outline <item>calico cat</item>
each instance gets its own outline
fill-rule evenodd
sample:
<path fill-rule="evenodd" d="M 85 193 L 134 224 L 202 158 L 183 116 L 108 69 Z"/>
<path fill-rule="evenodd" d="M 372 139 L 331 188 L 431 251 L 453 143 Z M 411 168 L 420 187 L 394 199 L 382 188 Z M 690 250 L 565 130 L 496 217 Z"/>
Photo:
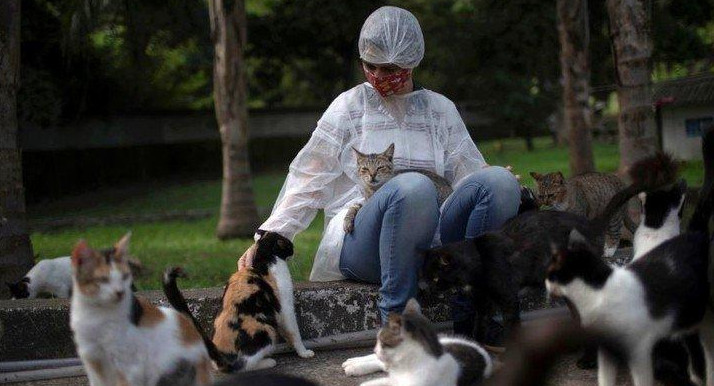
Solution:
<path fill-rule="evenodd" d="M 307 358 L 314 356 L 314 352 L 305 348 L 302 342 L 294 310 L 293 285 L 286 259 L 293 255 L 293 244 L 286 238 L 274 232 L 266 232 L 256 243 L 256 252 L 252 267 L 237 271 L 230 277 L 222 298 L 222 309 L 214 322 L 215 331 L 212 340 L 219 352 L 226 356 L 235 356 L 239 363 L 220 369 L 224 371 L 233 371 L 237 369 L 251 370 L 274 367 L 276 363 L 273 358 L 266 358 L 274 349 L 279 333 L 295 348 L 300 357 Z M 170 303 L 178 309 L 187 309 L 185 303 L 175 302 L 169 297 Z"/>
<path fill-rule="evenodd" d="M 70 313 L 70 323 L 79 356 L 82 361 L 91 385 L 146 385 L 210 385 L 212 381 L 211 360 L 201 337 L 189 318 L 173 309 L 155 306 L 146 300 L 135 296 L 130 290 L 132 277 L 126 258 L 130 237 L 128 233 L 112 248 L 100 251 L 91 249 L 84 239 L 78 242 L 71 253 L 73 284 L 73 291 Z"/>
<path fill-rule="evenodd" d="M 555 244 L 546 280 L 546 286 L 550 295 L 567 298 L 578 311 L 583 325 L 587 329 L 599 331 L 619 341 L 636 386 L 653 384 L 652 351 L 655 343 L 665 338 L 697 333 L 704 352 L 707 384 L 714 385 L 714 316 L 710 299 L 709 263 L 710 236 L 708 227 L 712 213 L 712 197 L 714 181 L 714 132 L 710 131 L 703 138 L 705 179 L 695 210 L 686 232 L 662 242 L 624 267 L 612 267 L 603 262 L 584 236 L 576 230 L 572 230 L 566 247 Z M 614 385 L 617 367 L 609 354 L 600 350 L 599 355 L 599 384 Z M 691 354 L 696 354 L 696 339 L 686 339 Z M 692 371 L 692 382 L 700 382 Z"/>
<path fill-rule="evenodd" d="M 507 334 L 520 323 L 518 292 L 521 288 L 531 286 L 542 287 L 551 255 L 551 242 L 562 243 L 567 241 L 570 232 L 574 227 L 589 238 L 594 246 L 602 246 L 603 236 L 613 214 L 627 201 L 641 191 L 655 189 L 673 182 L 676 177 L 676 168 L 672 170 L 673 160 L 662 153 L 639 161 L 631 167 L 630 173 L 633 183 L 616 194 L 609 202 L 604 212 L 593 220 L 568 212 L 544 210 L 529 210 L 508 220 L 499 230 L 482 235 L 474 239 L 466 240 L 427 250 L 424 254 L 424 263 L 420 273 L 420 287 L 441 290 L 447 288 L 457 287 L 467 294 L 472 294 L 471 298 L 478 312 L 475 335 L 474 324 L 465 323 L 457 333 L 474 337 L 480 342 L 485 332 L 485 324 L 494 305 L 502 311 Z"/>
<path fill-rule="evenodd" d="M 40 260 L 20 281 L 13 283 L 6 283 L 8 286 L 12 295 L 12 299 L 37 298 L 39 294 L 46 293 L 59 298 L 70 298 L 72 291 L 72 265 L 70 256 L 64 256 L 51 259 Z"/>
<path fill-rule="evenodd" d="M 543 205 L 557 210 L 571 212 L 588 218 L 593 219 L 603 212 L 610 199 L 619 191 L 625 188 L 625 184 L 616 176 L 611 174 L 593 172 L 572 177 L 566 180 L 560 171 L 543 174 L 532 172 L 530 174 L 536 182 L 539 202 Z M 626 214 L 626 208 L 622 206 L 622 209 L 613 214 L 605 238 L 605 257 L 613 256 L 619 244 L 623 222 L 630 232 L 635 233 L 636 226 Z"/>
<path fill-rule="evenodd" d="M 384 152 L 366 154 L 359 152 L 356 148 L 352 148 L 355 154 L 358 174 L 363 192 L 365 200 L 369 199 L 382 185 L 396 175 L 406 173 L 413 172 L 420 173 L 430 178 L 437 190 L 438 196 L 438 204 L 441 205 L 453 191 L 450 183 L 443 177 L 431 171 L 423 169 L 408 169 L 394 170 L 393 158 L 394 150 L 394 144 L 390 144 Z M 346 233 L 351 233 L 354 228 L 354 220 L 362 204 L 355 204 L 349 208 L 348 212 L 344 220 L 344 229 Z"/>
<path fill-rule="evenodd" d="M 459 337 L 437 336 L 430 323 L 421 313 L 419 305 L 415 299 L 410 299 L 401 315 L 393 312 L 389 315 L 387 324 L 380 329 L 375 348 L 375 354 L 348 359 L 341 365 L 347 375 L 358 376 L 386 370 L 389 376 L 361 383 L 362 386 L 394 385 L 411 386 L 451 385 L 456 386 L 476 385 L 482 383 L 484 379 L 490 376 L 493 370 L 492 360 L 483 348 L 474 342 Z"/>

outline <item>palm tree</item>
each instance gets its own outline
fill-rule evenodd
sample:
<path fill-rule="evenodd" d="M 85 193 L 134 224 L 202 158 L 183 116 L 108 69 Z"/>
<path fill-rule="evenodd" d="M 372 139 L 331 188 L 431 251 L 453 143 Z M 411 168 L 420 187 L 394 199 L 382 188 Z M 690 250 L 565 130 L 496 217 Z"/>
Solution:
<path fill-rule="evenodd" d="M 247 97 L 246 79 L 243 52 L 246 42 L 246 16 L 244 0 L 209 0 L 209 12 L 212 40 L 214 44 L 214 98 L 215 112 L 222 140 L 223 170 L 222 197 L 219 222 L 217 228 L 217 238 L 222 239 L 250 236 L 254 233 L 258 225 L 258 217 L 253 197 L 250 166 L 248 161 Z"/>
<path fill-rule="evenodd" d="M 13 281 L 20 278 L 31 268 L 33 260 L 32 247 L 24 219 L 25 215 L 24 188 L 23 189 L 21 154 L 18 148 L 17 127 L 17 93 L 20 69 L 20 0 L 2 0 L 0 4 L 0 71 L 0 281 Z M 9 297 L 5 284 L 0 287 L 0 297 Z"/>
<path fill-rule="evenodd" d="M 589 36 L 588 5 L 587 0 L 557 0 L 557 6 L 559 39 L 561 47 L 560 58 L 562 76 L 564 80 L 563 89 L 563 99 L 566 129 L 568 134 L 570 163 L 571 173 L 575 175 L 595 171 L 592 148 L 591 117 L 591 112 L 589 104 L 589 86 L 590 78 L 589 55 Z"/>
<path fill-rule="evenodd" d="M 607 4 L 614 62 L 616 70 L 617 92 L 620 109 L 618 121 L 620 158 L 620 171 L 624 171 L 635 161 L 654 153 L 659 148 L 652 106 L 651 63 L 652 46 L 650 20 L 648 13 L 648 0 L 608 0 Z"/>

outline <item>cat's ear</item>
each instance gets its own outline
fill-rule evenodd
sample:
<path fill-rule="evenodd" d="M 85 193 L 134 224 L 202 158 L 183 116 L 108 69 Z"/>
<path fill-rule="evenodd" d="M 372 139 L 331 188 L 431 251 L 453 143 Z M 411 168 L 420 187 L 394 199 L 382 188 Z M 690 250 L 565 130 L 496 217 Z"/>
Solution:
<path fill-rule="evenodd" d="M 120 259 L 128 255 L 128 251 L 131 237 L 132 233 L 133 232 L 129 231 L 114 245 L 114 258 Z"/>
<path fill-rule="evenodd" d="M 451 263 L 452 257 L 450 253 L 440 253 L 438 254 L 439 258 L 439 264 L 442 266 L 449 266 Z"/>
<path fill-rule="evenodd" d="M 687 184 L 686 180 L 682 179 L 680 179 L 678 183 L 678 188 L 682 193 L 686 193 L 687 189 Z"/>
<path fill-rule="evenodd" d="M 87 261 L 92 255 L 91 249 L 90 249 L 88 244 L 85 239 L 80 239 L 75 246 L 72 251 L 71 256 L 72 265 L 79 267 L 80 266 L 84 265 Z"/>
<path fill-rule="evenodd" d="M 388 316 L 387 327 L 388 329 L 398 335 L 401 330 L 402 324 L 402 316 L 396 313 L 390 313 Z"/>
<path fill-rule="evenodd" d="M 565 179 L 564 175 L 560 171 L 556 171 L 554 174 L 558 182 L 563 182 Z"/>
<path fill-rule="evenodd" d="M 294 251 L 292 242 L 285 238 L 279 237 L 276 241 L 277 250 L 275 254 L 283 258 L 287 258 L 293 255 Z"/>
<path fill-rule="evenodd" d="M 529 173 L 534 180 L 539 181 L 543 178 L 542 174 L 535 172 L 531 172 Z"/>
<path fill-rule="evenodd" d="M 394 143 L 393 143 L 389 145 L 389 146 L 385 151 L 383 154 L 387 157 L 388 157 L 391 162 L 393 159 L 394 151 L 395 147 Z"/>
<path fill-rule="evenodd" d="M 421 307 L 415 298 L 411 298 L 407 303 L 404 310 L 404 314 L 408 313 L 421 315 L 422 314 L 421 309 Z"/>
<path fill-rule="evenodd" d="M 572 249 L 574 248 L 579 244 L 587 244 L 587 240 L 584 235 L 581 234 L 576 228 L 572 229 L 569 235 L 568 244 L 568 249 Z"/>

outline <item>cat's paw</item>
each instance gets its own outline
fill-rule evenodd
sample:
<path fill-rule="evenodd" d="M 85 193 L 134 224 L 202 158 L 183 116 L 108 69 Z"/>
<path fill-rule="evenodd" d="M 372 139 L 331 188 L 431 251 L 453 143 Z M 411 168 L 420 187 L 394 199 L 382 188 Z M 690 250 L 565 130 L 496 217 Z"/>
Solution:
<path fill-rule="evenodd" d="M 371 355 L 351 358 L 343 362 L 342 365 L 345 374 L 349 376 L 360 376 L 384 370 L 384 364 L 373 354 Z"/>
<path fill-rule="evenodd" d="M 346 234 L 351 234 L 354 229 L 354 218 L 350 218 L 348 217 L 344 219 L 343 228 Z"/>
<path fill-rule="evenodd" d="M 315 353 L 311 350 L 306 349 L 297 352 L 300 357 L 303 358 L 310 358 L 314 357 Z"/>
<path fill-rule="evenodd" d="M 277 364 L 276 360 L 272 358 L 265 358 L 261 360 L 260 360 L 255 368 L 255 370 L 266 369 L 275 367 Z"/>

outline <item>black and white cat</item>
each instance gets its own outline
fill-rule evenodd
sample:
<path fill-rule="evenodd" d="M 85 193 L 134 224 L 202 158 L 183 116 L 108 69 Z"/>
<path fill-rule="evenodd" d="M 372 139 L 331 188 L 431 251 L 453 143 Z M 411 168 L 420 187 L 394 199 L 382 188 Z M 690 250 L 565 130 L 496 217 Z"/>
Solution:
<path fill-rule="evenodd" d="M 374 354 L 349 359 L 342 364 L 345 373 L 353 377 L 381 371 L 387 371 L 389 376 L 364 382 L 360 386 L 386 386 L 390 385 L 411 386 L 430 386 L 434 385 L 453 386 L 477 385 L 492 374 L 493 368 L 491 359 L 484 349 L 474 342 L 462 338 L 449 336 L 438 336 L 433 330 L 430 323 L 421 313 L 419 304 L 412 298 L 408 303 L 402 315 L 394 313 L 390 314 L 386 325 L 379 331 Z"/>
<path fill-rule="evenodd" d="M 6 283 L 10 290 L 13 299 L 33 298 L 37 298 L 39 294 L 46 293 L 59 298 L 70 298 L 72 291 L 72 265 L 70 256 L 64 256 L 51 259 L 40 260 L 21 280 L 15 283 Z"/>
<path fill-rule="evenodd" d="M 687 186 L 685 181 L 681 180 L 677 183 L 665 188 L 638 194 L 642 204 L 641 219 L 633 238 L 633 260 L 638 259 L 663 242 L 680 234 L 682 207 L 685 198 Z"/>
<path fill-rule="evenodd" d="M 662 242 L 624 267 L 612 267 L 604 262 L 588 240 L 577 230 L 572 230 L 566 247 L 554 245 L 553 257 L 547 270 L 546 287 L 550 295 L 567 298 L 577 310 L 584 328 L 608 335 L 619 342 L 636 386 L 653 384 L 652 350 L 655 344 L 663 338 L 682 336 L 697 333 L 704 352 L 707 384 L 714 385 L 714 318 L 710 301 L 709 264 L 710 235 L 708 227 L 712 210 L 712 187 L 714 180 L 714 132 L 708 131 L 703 138 L 705 179 L 696 208 L 686 232 Z M 599 385 L 614 385 L 616 374 L 616 365 L 609 353 L 599 350 Z M 686 342 L 693 345 L 692 338 Z"/>
<path fill-rule="evenodd" d="M 594 248 L 602 248 L 605 233 L 612 215 L 619 211 L 621 206 L 638 193 L 645 190 L 654 190 L 673 183 L 676 178 L 676 165 L 672 159 L 662 153 L 637 162 L 630 169 L 632 184 L 615 195 L 601 214 L 592 220 L 570 212 L 539 210 L 528 210 L 509 220 L 499 230 L 482 235 L 473 239 L 447 244 L 424 252 L 424 264 L 420 274 L 420 287 L 441 290 L 456 287 L 466 294 L 471 294 L 478 316 L 476 323 L 459 325 L 459 330 L 454 330 L 457 334 L 475 337 L 478 342 L 483 338 L 485 327 L 494 306 L 502 311 L 507 334 L 520 323 L 520 316 L 518 292 L 521 288 L 535 286 L 542 288 L 551 254 L 551 241 L 561 245 L 567 241 L 570 231 L 575 228 L 585 235 Z"/>

